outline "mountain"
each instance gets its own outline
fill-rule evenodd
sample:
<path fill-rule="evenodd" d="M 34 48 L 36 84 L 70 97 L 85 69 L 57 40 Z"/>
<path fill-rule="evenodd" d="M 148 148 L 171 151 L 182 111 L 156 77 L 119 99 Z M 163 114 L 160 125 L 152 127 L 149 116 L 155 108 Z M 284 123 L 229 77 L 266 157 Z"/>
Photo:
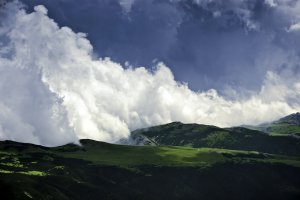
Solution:
<path fill-rule="evenodd" d="M 203 147 L 216 148 L 240 150 L 255 151 L 278 154 L 300 156 L 300 139 L 290 136 L 277 136 L 269 135 L 264 132 L 249 129 L 241 127 L 228 128 L 226 129 L 214 126 L 194 124 L 185 124 L 177 122 L 167 124 L 138 130 L 132 132 L 132 137 L 134 141 L 137 137 L 139 141 L 147 141 L 146 144 L 184 146 L 188 146 L 198 148 Z"/>
<path fill-rule="evenodd" d="M 299 127 L 300 123 L 300 113 L 298 112 L 287 116 L 280 119 L 276 122 L 274 123 L 279 123 L 279 124 L 283 123 L 293 125 L 298 125 Z"/>
<path fill-rule="evenodd" d="M 242 127 L 222 128 L 214 126 L 174 122 L 168 124 L 132 131 L 130 142 L 137 145 L 119 145 L 90 140 L 80 140 L 81 145 L 69 144 L 51 148 L 42 146 L 11 141 L 0 141 L 0 185 L 1 199 L 56 199 L 60 200 L 77 199 L 145 199 L 202 199 L 206 200 L 219 199 L 243 200 L 258 199 L 300 199 L 300 139 L 295 133 L 269 132 Z M 298 126 L 299 112 L 278 120 L 265 126 L 264 129 L 277 127 L 276 131 L 283 130 L 287 132 Z"/>
<path fill-rule="evenodd" d="M 89 140 L 81 140 L 81 146 L 70 144 L 58 147 L 51 148 L 35 145 L 6 141 L 0 142 L 0 183 L 1 199 L 98 199 L 226 199 L 236 200 L 243 199 L 300 199 L 300 157 L 278 155 L 255 152 L 231 150 L 213 148 L 196 148 L 172 146 L 137 146 L 115 145 Z"/>
<path fill-rule="evenodd" d="M 296 137 L 300 137 L 300 113 L 295 113 L 290 115 L 289 115 L 278 120 L 270 123 L 267 123 L 256 126 L 243 126 L 250 129 L 262 131 L 271 135 L 291 135 Z"/>

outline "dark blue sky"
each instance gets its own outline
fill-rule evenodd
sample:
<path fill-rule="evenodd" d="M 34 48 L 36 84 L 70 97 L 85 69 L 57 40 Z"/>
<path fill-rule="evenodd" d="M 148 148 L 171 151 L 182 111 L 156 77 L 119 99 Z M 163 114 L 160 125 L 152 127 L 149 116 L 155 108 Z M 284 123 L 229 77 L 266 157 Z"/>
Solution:
<path fill-rule="evenodd" d="M 161 61 L 171 68 L 177 81 L 188 82 L 190 88 L 197 90 L 203 90 L 214 88 L 222 92 L 225 88 L 232 87 L 237 90 L 247 89 L 252 90 L 259 90 L 267 71 L 280 71 L 286 69 L 299 70 L 298 62 L 300 51 L 299 31 L 294 32 L 288 31 L 289 27 L 298 20 L 300 14 L 292 11 L 296 4 L 296 0 L 282 1 L 275 1 L 276 6 L 273 1 L 253 0 L 232 0 L 226 1 L 216 0 L 212 1 L 200 0 L 95 0 L 76 1 L 72 0 L 23 0 L 30 11 L 34 5 L 42 4 L 46 6 L 49 11 L 49 16 L 55 20 L 61 26 L 70 26 L 74 31 L 87 33 L 89 39 L 94 47 L 94 53 L 101 57 L 109 57 L 122 64 L 127 61 L 134 66 L 144 66 L 152 69 L 156 61 Z M 119 2 L 123 3 L 123 8 Z"/>

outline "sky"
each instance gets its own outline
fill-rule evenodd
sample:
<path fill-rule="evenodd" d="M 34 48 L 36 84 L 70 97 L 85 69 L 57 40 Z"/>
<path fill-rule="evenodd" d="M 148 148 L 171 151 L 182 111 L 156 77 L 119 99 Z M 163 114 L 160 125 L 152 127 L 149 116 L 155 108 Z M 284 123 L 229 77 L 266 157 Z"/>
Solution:
<path fill-rule="evenodd" d="M 6 3 L 2 0 L 0 11 L 0 138 L 51 146 L 74 142 L 81 138 L 86 138 L 117 143 L 120 139 L 130 137 L 130 131 L 140 128 L 176 121 L 215 125 L 223 127 L 262 123 L 271 121 L 300 110 L 300 1 L 296 0 L 103 0 L 87 0 L 83 2 L 72 0 L 33 0 L 11 1 Z"/>
<path fill-rule="evenodd" d="M 259 90 L 268 70 L 281 70 L 288 65 L 296 65 L 290 62 L 290 57 L 295 56 L 291 59 L 298 59 L 300 48 L 299 33 L 294 33 L 299 29 L 300 13 L 300 5 L 298 0 L 180 0 L 88 0 L 80 3 L 73 0 L 23 0 L 28 6 L 28 10 L 32 10 L 33 6 L 41 4 L 46 6 L 49 11 L 49 16 L 55 20 L 60 26 L 67 26 L 76 32 L 84 32 L 93 45 L 95 53 L 101 57 L 109 57 L 122 64 L 128 62 L 135 67 L 144 66 L 151 69 L 157 61 L 161 61 L 171 68 L 176 80 L 187 83 L 191 89 L 198 91 L 214 88 L 222 92 L 229 87 L 240 87 L 240 91 L 249 90 Z"/>

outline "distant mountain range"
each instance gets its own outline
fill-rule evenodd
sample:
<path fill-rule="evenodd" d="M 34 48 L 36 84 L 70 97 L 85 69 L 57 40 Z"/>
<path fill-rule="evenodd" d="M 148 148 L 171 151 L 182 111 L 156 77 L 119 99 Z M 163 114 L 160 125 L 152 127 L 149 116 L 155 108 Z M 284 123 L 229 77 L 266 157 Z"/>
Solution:
<path fill-rule="evenodd" d="M 194 124 L 185 124 L 178 122 L 132 131 L 132 142 L 136 145 L 121 145 L 111 144 L 90 140 L 80 140 L 81 146 L 70 144 L 58 147 L 50 148 L 37 145 L 20 143 L 12 141 L 0 141 L 0 185 L 1 199 L 73 199 L 145 199 L 202 199 L 206 200 L 217 199 L 243 200 L 262 199 L 296 199 L 300 199 L 300 141 L 297 132 L 284 129 L 290 126 L 294 129 L 299 125 L 299 112 L 283 118 L 275 122 L 250 128 L 256 129 L 274 127 L 271 131 L 252 130 L 244 127 L 224 128 L 213 126 Z"/>
<path fill-rule="evenodd" d="M 296 113 L 285 117 L 272 123 L 255 126 L 250 126 L 226 128 L 221 128 L 214 126 L 194 124 L 184 124 L 179 122 L 175 122 L 163 125 L 137 130 L 132 132 L 132 136 L 133 140 L 136 145 L 163 145 L 186 146 L 197 148 L 205 147 L 214 148 L 233 149 L 240 150 L 255 151 L 278 154 L 282 154 L 300 156 L 300 142 L 299 138 L 300 128 L 300 114 Z"/>
<path fill-rule="evenodd" d="M 300 114 L 298 111 L 297 113 L 289 115 L 280 119 L 274 123 L 284 123 L 292 125 L 298 125 L 299 127 L 300 123 Z"/>
<path fill-rule="evenodd" d="M 257 130 L 273 135 L 287 135 L 300 136 L 300 113 L 295 113 L 282 118 L 278 120 L 271 123 L 267 123 L 256 126 L 243 126 L 250 129 Z"/>

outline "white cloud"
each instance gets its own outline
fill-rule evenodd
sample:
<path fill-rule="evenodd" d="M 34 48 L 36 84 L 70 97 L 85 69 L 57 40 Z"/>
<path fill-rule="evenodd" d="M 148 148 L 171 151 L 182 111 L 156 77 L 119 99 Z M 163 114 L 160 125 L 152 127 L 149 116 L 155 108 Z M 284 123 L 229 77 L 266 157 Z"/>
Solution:
<path fill-rule="evenodd" d="M 265 3 L 271 6 L 272 7 L 278 6 L 277 5 L 276 0 L 265 0 Z"/>
<path fill-rule="evenodd" d="M 218 17 L 219 16 L 223 13 L 231 13 L 233 12 L 240 21 L 244 22 L 244 23 L 248 29 L 253 30 L 259 30 L 259 25 L 253 18 L 252 8 L 255 3 L 255 1 L 252 2 L 247 0 L 229 0 L 225 1 L 221 0 L 192 0 L 194 3 L 209 11 L 211 11 L 214 17 Z M 189 0 L 169 0 L 172 1 L 191 1 Z"/>
<path fill-rule="evenodd" d="M 120 0 L 120 4 L 123 8 L 125 12 L 130 12 L 133 5 L 135 1 L 136 0 Z"/>
<path fill-rule="evenodd" d="M 293 24 L 289 27 L 288 31 L 293 31 L 291 32 L 295 31 L 299 31 L 300 29 L 300 22 Z"/>
<path fill-rule="evenodd" d="M 9 14 L 0 30 L 0 40 L 7 40 L 1 45 L 9 50 L 0 53 L 0 139 L 11 139 L 47 145 L 55 145 L 75 141 L 79 138 L 87 138 L 111 142 L 115 142 L 124 137 L 128 137 L 131 130 L 143 127 L 176 121 L 191 123 L 213 124 L 220 126 L 231 126 L 243 124 L 255 124 L 272 120 L 287 114 L 300 110 L 299 77 L 286 81 L 286 77 L 282 77 L 274 72 L 269 72 L 260 92 L 253 94 L 249 99 L 232 101 L 226 100 L 213 89 L 205 92 L 195 92 L 189 89 L 186 85 L 176 82 L 170 69 L 161 63 L 157 65 L 157 69 L 152 72 L 147 71 L 144 67 L 124 69 L 121 65 L 108 59 L 92 59 L 93 48 L 83 33 L 75 33 L 68 27 L 59 27 L 53 20 L 48 17 L 46 8 L 38 5 L 33 13 L 27 14 L 22 9 L 14 12 L 7 8 Z M 16 4 L 10 4 L 12 8 Z"/>

